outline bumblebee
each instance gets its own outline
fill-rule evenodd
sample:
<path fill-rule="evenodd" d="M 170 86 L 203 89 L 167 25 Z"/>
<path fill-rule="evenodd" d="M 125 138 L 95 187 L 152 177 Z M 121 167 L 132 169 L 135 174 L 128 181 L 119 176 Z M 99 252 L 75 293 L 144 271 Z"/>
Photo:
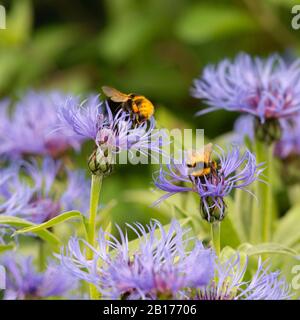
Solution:
<path fill-rule="evenodd" d="M 212 146 L 212 143 L 205 145 L 203 149 L 199 151 L 194 151 L 196 150 L 191 151 L 188 155 L 188 158 L 186 164 L 189 169 L 188 171 L 190 176 L 199 177 L 203 177 L 211 174 L 215 175 L 217 172 L 218 166 L 217 162 L 211 159 L 213 145 Z"/>
<path fill-rule="evenodd" d="M 121 103 L 121 107 L 129 111 L 132 115 L 135 121 L 139 124 L 150 119 L 154 113 L 154 107 L 152 103 L 144 96 L 131 93 L 127 94 L 121 92 L 114 88 L 106 86 L 103 86 L 102 89 L 105 95 L 113 102 L 117 103 Z"/>

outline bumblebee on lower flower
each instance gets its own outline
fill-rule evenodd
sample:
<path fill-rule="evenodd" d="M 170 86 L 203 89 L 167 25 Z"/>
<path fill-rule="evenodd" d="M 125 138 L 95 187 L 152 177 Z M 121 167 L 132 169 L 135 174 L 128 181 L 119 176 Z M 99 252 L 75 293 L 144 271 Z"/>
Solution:
<path fill-rule="evenodd" d="M 201 203 L 201 213 L 204 219 L 210 222 L 217 220 L 222 220 L 225 216 L 225 212 L 226 206 L 224 198 L 229 195 L 234 188 L 238 188 L 248 191 L 246 187 L 259 178 L 263 170 L 262 164 L 257 164 L 255 156 L 248 149 L 242 155 L 238 146 L 232 146 L 227 153 L 218 146 L 220 153 L 215 152 L 217 161 L 213 161 L 204 153 L 204 159 L 206 156 L 206 164 L 203 169 L 199 169 L 197 174 L 190 170 L 190 157 L 188 152 L 182 163 L 176 163 L 174 159 L 165 169 L 162 167 L 156 176 L 154 181 L 157 188 L 167 192 L 167 194 L 161 197 L 155 204 L 156 204 L 177 193 L 182 192 L 194 192 L 199 195 Z M 206 153 L 208 152 L 206 146 Z"/>

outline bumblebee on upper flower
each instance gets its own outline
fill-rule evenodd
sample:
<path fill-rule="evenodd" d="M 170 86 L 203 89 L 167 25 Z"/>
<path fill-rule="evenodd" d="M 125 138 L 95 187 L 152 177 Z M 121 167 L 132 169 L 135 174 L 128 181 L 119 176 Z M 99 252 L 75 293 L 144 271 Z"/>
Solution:
<path fill-rule="evenodd" d="M 203 99 L 210 107 L 206 108 L 198 113 L 199 115 L 220 109 L 248 113 L 252 115 L 256 118 L 256 124 L 257 134 L 262 139 L 271 142 L 280 138 L 281 134 L 280 126 L 277 120 L 292 116 L 300 111 L 300 60 L 297 60 L 291 64 L 286 63 L 279 55 L 273 55 L 264 60 L 258 57 L 253 58 L 247 54 L 241 53 L 232 62 L 226 59 L 215 66 L 211 65 L 205 68 L 201 77 L 195 80 L 192 90 L 192 95 L 197 98 Z"/>
<path fill-rule="evenodd" d="M 113 102 L 117 103 L 121 103 L 121 107 L 131 113 L 133 120 L 138 124 L 148 120 L 153 116 L 154 112 L 154 107 L 151 101 L 144 96 L 131 93 L 125 94 L 111 87 L 103 86 L 102 89 L 105 95 Z"/>
<path fill-rule="evenodd" d="M 60 120 L 59 130 L 67 128 L 72 131 L 74 136 L 84 137 L 95 141 L 95 150 L 92 154 L 89 160 L 89 166 L 93 174 L 105 175 L 110 173 L 112 164 L 115 164 L 115 156 L 126 150 L 130 157 L 137 152 L 146 156 L 153 152 L 157 154 L 161 152 L 159 134 L 154 134 L 155 124 L 155 120 L 153 116 L 154 109 L 152 103 L 150 109 L 145 107 L 144 102 L 140 102 L 121 93 L 116 97 L 111 93 L 110 95 L 114 101 L 122 102 L 119 108 L 114 109 L 109 103 L 109 101 L 101 101 L 98 95 L 79 104 L 65 104 L 59 109 L 58 116 Z M 122 107 L 122 103 L 127 105 L 131 100 L 132 110 Z M 119 92 L 114 89 L 109 89 Z"/>

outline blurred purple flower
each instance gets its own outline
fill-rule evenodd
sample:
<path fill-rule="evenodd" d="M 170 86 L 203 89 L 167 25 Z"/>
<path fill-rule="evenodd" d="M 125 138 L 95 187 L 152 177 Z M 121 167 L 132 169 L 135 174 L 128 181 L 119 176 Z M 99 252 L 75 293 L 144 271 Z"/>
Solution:
<path fill-rule="evenodd" d="M 180 291 L 187 287 L 198 288 L 207 285 L 213 276 L 214 262 L 214 255 L 210 249 L 205 249 L 198 240 L 190 252 L 186 251 L 188 243 L 186 232 L 182 230 L 178 222 L 173 221 L 168 231 L 165 231 L 163 227 L 159 222 L 155 221 L 145 228 L 139 224 L 132 226 L 128 225 L 138 236 L 137 250 L 133 254 L 129 248 L 127 234 L 119 230 L 120 241 L 112 235 L 100 230 L 98 240 L 98 248 L 92 248 L 95 258 L 91 261 L 86 260 L 85 249 L 82 249 L 81 244 L 86 248 L 90 247 L 85 241 L 74 238 L 70 240 L 67 249 L 63 250 L 60 257 L 62 264 L 73 276 L 94 284 L 98 287 L 103 298 L 120 299 L 144 299 L 173 298 L 177 297 Z"/>
<path fill-rule="evenodd" d="M 254 121 L 254 117 L 250 115 L 243 115 L 239 117 L 238 117 L 234 124 L 234 133 L 232 138 L 232 142 L 240 144 L 244 144 L 244 139 L 246 136 L 252 141 L 254 141 L 255 126 Z"/>
<path fill-rule="evenodd" d="M 25 202 L 29 201 L 32 192 L 30 187 L 24 184 L 20 183 L 18 174 L 20 167 L 20 163 L 15 163 L 9 166 L 11 167 L 1 169 L 0 172 L 0 214 L 9 214 L 13 215 L 22 210 L 23 206 Z"/>
<path fill-rule="evenodd" d="M 290 157 L 296 156 L 296 157 L 300 155 L 300 113 L 298 115 L 290 119 L 285 119 L 280 122 L 282 130 L 282 136 L 280 140 L 276 143 L 275 148 L 275 155 L 283 159 Z"/>
<path fill-rule="evenodd" d="M 296 156 L 300 155 L 300 114 L 298 114 L 292 118 L 280 119 L 280 125 L 282 134 L 280 139 L 275 143 L 275 147 L 274 154 L 280 158 L 285 159 L 289 157 Z M 244 115 L 239 117 L 236 121 L 234 125 L 234 131 L 233 135 L 230 140 L 240 144 L 244 143 L 244 137 L 248 136 L 252 142 L 254 139 L 255 125 L 254 123 L 255 121 L 253 116 L 248 115 Z"/>
<path fill-rule="evenodd" d="M 83 139 L 71 135 L 71 131 L 66 128 L 59 132 L 54 130 L 58 123 L 57 110 L 58 106 L 68 103 L 77 103 L 77 98 L 56 92 L 47 93 L 30 91 L 26 94 L 16 105 L 12 112 L 10 109 L 8 101 L 2 101 L 0 108 L 1 121 L 0 128 L 0 156 L 7 158 L 17 158 L 26 155 L 38 155 L 56 157 L 65 151 L 70 148 L 79 149 Z"/>
<path fill-rule="evenodd" d="M 0 213 L 18 216 L 29 220 L 35 223 L 42 223 L 58 215 L 64 211 L 74 210 L 78 210 L 83 213 L 87 213 L 89 205 L 89 187 L 88 182 L 85 178 L 83 172 L 77 171 L 68 171 L 65 189 L 62 189 L 63 185 L 59 185 L 58 174 L 61 163 L 50 158 L 45 158 L 42 163 L 41 167 L 33 160 L 30 162 L 21 162 L 15 172 L 17 173 L 9 177 L 5 181 L 0 187 L 0 194 L 2 201 L 0 204 Z"/>
<path fill-rule="evenodd" d="M 279 55 L 273 55 L 264 60 L 257 57 L 253 58 L 247 54 L 242 53 L 237 56 L 233 62 L 226 59 L 215 66 L 211 65 L 205 68 L 201 77 L 195 80 L 192 90 L 192 95 L 197 98 L 203 99 L 210 107 L 203 110 L 198 113 L 199 115 L 220 109 L 224 109 L 230 111 L 244 112 L 258 117 L 262 123 L 269 119 L 279 119 L 291 116 L 300 110 L 300 59 L 291 64 L 287 64 Z"/>
<path fill-rule="evenodd" d="M 154 182 L 157 188 L 168 193 L 155 202 L 155 205 L 179 192 L 194 192 L 198 194 L 201 200 L 202 212 L 203 216 L 207 221 L 212 222 L 216 219 L 221 221 L 225 215 L 225 206 L 224 198 L 230 194 L 232 190 L 236 188 L 244 190 L 251 193 L 246 187 L 259 178 L 262 172 L 261 165 L 256 165 L 256 157 L 248 150 L 241 156 L 240 149 L 237 145 L 231 148 L 227 153 L 219 147 L 220 153 L 215 152 L 218 164 L 218 168 L 209 174 L 198 177 L 190 174 L 188 166 L 188 155 L 184 158 L 182 163 L 178 164 L 174 161 L 167 165 L 167 170 L 161 168 Z"/>
<path fill-rule="evenodd" d="M 4 292 L 4 299 L 7 300 L 42 299 L 59 296 L 69 297 L 70 291 L 76 288 L 78 281 L 58 265 L 52 261 L 44 272 L 37 272 L 33 264 L 32 257 L 24 257 L 11 253 L 5 255 L 0 259 L 1 265 L 3 265 L 6 270 L 6 288 Z"/>

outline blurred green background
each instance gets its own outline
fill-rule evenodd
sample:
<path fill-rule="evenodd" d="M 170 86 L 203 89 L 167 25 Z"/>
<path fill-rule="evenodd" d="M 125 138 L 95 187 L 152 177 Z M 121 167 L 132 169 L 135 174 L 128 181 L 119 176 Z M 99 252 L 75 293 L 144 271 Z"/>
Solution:
<path fill-rule="evenodd" d="M 13 0 L 0 2 L 7 8 L 7 30 L 0 30 L 0 96 L 18 97 L 27 89 L 61 89 L 65 91 L 83 94 L 90 92 L 99 92 L 102 85 L 111 85 L 125 92 L 134 92 L 144 94 L 152 100 L 156 107 L 156 116 L 159 126 L 170 128 L 204 128 L 207 137 L 212 138 L 230 130 L 236 115 L 232 113 L 218 112 L 198 118 L 193 117 L 195 113 L 201 106 L 201 102 L 190 97 L 189 90 L 193 80 L 206 64 L 216 62 L 226 57 L 232 57 L 241 51 L 264 56 L 274 52 L 279 52 L 289 59 L 297 55 L 300 48 L 300 31 L 293 30 L 291 26 L 291 7 L 299 1 L 287 0 L 244 0 L 228 1 L 165 0 L 71 0 Z M 136 190 L 151 190 L 153 186 L 151 176 L 154 168 L 143 166 L 118 167 L 117 172 L 104 182 L 102 200 L 104 204 L 110 203 L 113 207 L 111 213 L 117 222 L 138 220 L 147 221 L 151 216 L 165 220 L 160 210 L 148 207 L 155 196 L 149 192 L 149 197 L 141 195 Z M 82 156 L 74 155 L 75 159 L 83 168 L 92 146 L 86 145 Z"/>

